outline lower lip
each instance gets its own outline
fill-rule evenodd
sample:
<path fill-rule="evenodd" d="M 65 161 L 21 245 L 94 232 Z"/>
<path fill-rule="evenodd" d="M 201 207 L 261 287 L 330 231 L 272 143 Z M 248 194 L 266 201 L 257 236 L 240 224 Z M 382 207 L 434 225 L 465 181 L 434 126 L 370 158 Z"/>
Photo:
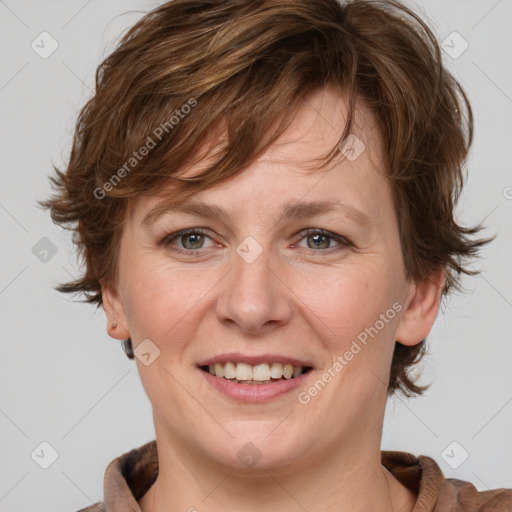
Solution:
<path fill-rule="evenodd" d="M 289 392 L 300 386 L 308 377 L 311 372 L 311 370 L 295 378 L 277 381 L 267 384 L 241 384 L 227 379 L 214 376 L 203 370 L 199 369 L 209 383 L 220 392 L 232 399 L 241 403 L 260 403 L 265 402 Z"/>

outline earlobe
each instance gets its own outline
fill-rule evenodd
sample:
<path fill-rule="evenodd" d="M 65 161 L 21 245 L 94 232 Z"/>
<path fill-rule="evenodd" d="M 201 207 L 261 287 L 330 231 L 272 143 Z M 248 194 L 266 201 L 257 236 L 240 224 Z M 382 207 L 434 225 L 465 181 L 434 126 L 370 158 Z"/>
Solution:
<path fill-rule="evenodd" d="M 431 274 L 431 276 L 420 283 L 411 283 L 411 287 L 405 309 L 397 329 L 396 336 L 396 341 L 404 345 L 411 346 L 418 344 L 425 339 L 431 330 L 437 315 L 441 299 L 445 276 L 445 268 L 443 267 Z"/>
<path fill-rule="evenodd" d="M 107 319 L 107 331 L 110 336 L 116 339 L 123 340 L 130 337 L 130 334 L 127 325 L 122 302 L 116 290 L 110 285 L 106 285 L 102 287 L 103 306 Z"/>

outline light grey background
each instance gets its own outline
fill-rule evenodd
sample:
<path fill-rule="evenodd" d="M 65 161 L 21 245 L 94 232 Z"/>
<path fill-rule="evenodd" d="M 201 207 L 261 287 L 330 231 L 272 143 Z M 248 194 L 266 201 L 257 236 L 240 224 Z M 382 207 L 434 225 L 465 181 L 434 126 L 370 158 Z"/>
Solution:
<path fill-rule="evenodd" d="M 1 65 L 0 70 L 0 156 L 1 160 L 0 217 L 2 264 L 0 270 L 1 359 L 0 364 L 0 511 L 70 512 L 101 500 L 104 469 L 113 458 L 154 438 L 150 405 L 140 384 L 135 364 L 125 357 L 117 341 L 107 337 L 103 312 L 70 300 L 52 289 L 55 283 L 79 274 L 69 235 L 53 225 L 47 213 L 39 210 L 34 203 L 50 193 L 47 177 L 53 162 L 60 166 L 67 159 L 76 114 L 93 90 L 95 66 L 113 49 L 116 38 L 142 15 L 140 11 L 148 11 L 159 3 L 145 0 L 78 0 L 58 1 L 0 0 Z M 448 476 L 472 481 L 480 490 L 512 486 L 512 278 L 510 268 L 512 249 L 512 152 L 512 69 L 511 0 L 430 0 L 411 4 L 424 14 L 441 41 L 447 39 L 447 50 L 458 53 L 464 42 L 451 34 L 456 30 L 470 46 L 456 59 L 444 53 L 446 63 L 466 88 L 476 115 L 476 138 L 468 165 L 470 177 L 458 211 L 462 223 L 476 223 L 485 219 L 487 234 L 498 233 L 497 239 L 482 252 L 482 276 L 463 280 L 468 292 L 449 301 L 446 313 L 438 317 L 430 339 L 430 356 L 424 361 L 422 382 L 434 382 L 426 396 L 412 400 L 394 399 L 388 403 L 382 447 L 432 456 Z M 60 46 L 45 60 L 30 46 L 46 30 Z M 41 253 L 40 240 L 46 236 L 58 250 L 55 255 Z M 37 465 L 49 461 L 51 450 L 40 443 L 46 440 L 59 454 L 48 470 Z M 452 467 L 461 461 L 465 450 L 470 455 L 456 470 Z"/>

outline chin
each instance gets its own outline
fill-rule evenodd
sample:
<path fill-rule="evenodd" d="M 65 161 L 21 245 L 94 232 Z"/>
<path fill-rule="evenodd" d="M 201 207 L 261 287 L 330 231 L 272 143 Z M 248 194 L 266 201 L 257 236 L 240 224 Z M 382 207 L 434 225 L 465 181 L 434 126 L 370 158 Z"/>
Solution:
<path fill-rule="evenodd" d="M 290 425 L 279 425 L 283 418 L 273 421 L 240 421 L 232 422 L 225 427 L 233 437 L 227 439 L 224 435 L 217 441 L 209 436 L 209 445 L 205 447 L 205 451 L 216 461 L 231 471 L 235 470 L 238 473 L 257 474 L 262 471 L 266 475 L 270 471 L 283 470 L 295 462 L 306 449 L 302 442 L 308 437 L 304 434 L 295 433 Z M 218 447 L 222 449 L 212 451 L 212 447 Z"/>

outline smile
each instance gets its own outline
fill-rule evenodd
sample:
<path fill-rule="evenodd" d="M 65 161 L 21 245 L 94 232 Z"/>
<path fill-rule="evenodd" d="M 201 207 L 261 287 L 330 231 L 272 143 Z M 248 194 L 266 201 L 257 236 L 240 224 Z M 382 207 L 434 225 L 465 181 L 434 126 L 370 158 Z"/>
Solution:
<path fill-rule="evenodd" d="M 197 365 L 208 384 L 223 396 L 240 403 L 262 403 L 287 394 L 303 385 L 312 372 L 313 367 L 310 362 L 276 354 L 270 355 L 250 356 L 238 353 L 231 353 L 217 356 L 201 362 Z"/>
<path fill-rule="evenodd" d="M 208 371 L 211 375 L 241 384 L 258 384 L 256 385 L 268 384 L 278 381 L 296 378 L 311 369 L 309 367 L 295 366 L 290 363 L 282 363 L 278 362 L 268 363 L 260 363 L 255 365 L 239 362 L 227 362 L 223 364 L 219 363 L 201 366 L 201 370 Z"/>

